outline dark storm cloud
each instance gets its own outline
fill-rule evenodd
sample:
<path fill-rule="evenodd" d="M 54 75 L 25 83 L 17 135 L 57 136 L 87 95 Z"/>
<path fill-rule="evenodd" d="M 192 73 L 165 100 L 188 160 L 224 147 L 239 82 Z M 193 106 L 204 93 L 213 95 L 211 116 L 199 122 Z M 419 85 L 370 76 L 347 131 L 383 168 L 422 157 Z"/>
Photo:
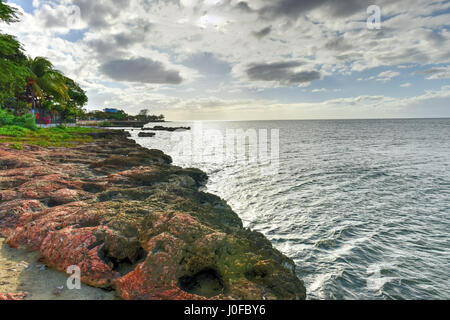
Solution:
<path fill-rule="evenodd" d="M 305 71 L 297 72 L 292 70 L 304 64 L 297 61 L 292 62 L 283 62 L 267 64 L 253 64 L 249 66 L 246 72 L 250 80 L 259 81 L 276 81 L 282 84 L 286 84 L 291 85 L 295 84 L 306 83 L 316 80 L 320 79 L 321 75 L 319 71 Z"/>
<path fill-rule="evenodd" d="M 272 30 L 272 25 L 261 30 L 256 32 L 252 32 L 252 33 L 256 38 L 261 39 L 270 34 Z"/>
<path fill-rule="evenodd" d="M 180 84 L 183 80 L 178 71 L 172 70 L 167 70 L 164 65 L 160 62 L 145 58 L 138 58 L 134 59 L 114 60 L 104 64 L 100 67 L 100 71 L 104 74 L 117 81 L 122 81 L 146 83 L 165 84 Z"/>

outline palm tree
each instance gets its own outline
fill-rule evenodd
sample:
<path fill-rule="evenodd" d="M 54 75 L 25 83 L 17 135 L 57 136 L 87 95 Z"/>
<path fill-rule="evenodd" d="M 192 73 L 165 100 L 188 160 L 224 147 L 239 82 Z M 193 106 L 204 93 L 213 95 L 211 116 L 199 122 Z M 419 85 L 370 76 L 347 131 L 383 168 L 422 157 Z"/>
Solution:
<path fill-rule="evenodd" d="M 50 99 L 63 104 L 70 99 L 68 92 L 68 88 L 66 84 L 66 79 L 60 71 L 55 70 L 51 62 L 45 58 L 41 57 L 37 57 L 33 59 L 29 57 L 28 62 L 28 66 L 31 76 L 27 79 L 27 83 L 26 87 L 27 93 L 31 96 L 33 112 L 34 113 L 37 100 Z"/>
<path fill-rule="evenodd" d="M 0 0 L 0 21 L 3 21 L 7 23 L 17 22 L 18 20 L 17 11 L 16 9 L 9 6 L 4 3 L 5 2 L 4 0 Z"/>

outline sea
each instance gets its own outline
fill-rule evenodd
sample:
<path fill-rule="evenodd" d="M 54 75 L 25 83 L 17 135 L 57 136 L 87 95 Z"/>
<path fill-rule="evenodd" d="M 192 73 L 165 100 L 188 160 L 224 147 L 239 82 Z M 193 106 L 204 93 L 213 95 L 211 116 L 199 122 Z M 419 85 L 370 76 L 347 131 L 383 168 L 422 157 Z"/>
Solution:
<path fill-rule="evenodd" d="M 168 132 L 158 131 L 154 138 L 138 138 L 139 130 L 130 131 L 134 139 L 144 147 L 161 150 L 172 156 L 176 166 L 200 168 L 210 175 L 205 190 L 226 200 L 243 221 L 245 226 L 264 234 L 276 248 L 295 261 L 298 275 L 306 284 L 308 299 L 380 300 L 403 299 L 450 299 L 450 119 L 390 119 L 384 120 L 324 120 L 231 122 L 225 121 L 167 122 L 164 126 L 190 126 L 190 131 Z"/>

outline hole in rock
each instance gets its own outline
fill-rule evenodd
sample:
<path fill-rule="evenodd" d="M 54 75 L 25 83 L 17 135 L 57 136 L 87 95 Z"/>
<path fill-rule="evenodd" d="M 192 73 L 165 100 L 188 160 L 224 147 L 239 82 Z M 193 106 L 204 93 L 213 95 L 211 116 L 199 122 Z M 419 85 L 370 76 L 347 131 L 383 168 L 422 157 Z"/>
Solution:
<path fill-rule="evenodd" d="M 62 204 L 62 203 L 59 202 L 53 199 L 48 199 L 50 200 L 46 201 L 47 206 L 50 208 L 56 207 Z"/>
<path fill-rule="evenodd" d="M 141 247 L 138 249 L 134 257 L 131 259 L 127 257 L 123 259 L 119 259 L 109 254 L 109 252 L 103 247 L 98 254 L 101 260 L 102 260 L 108 265 L 115 271 L 119 273 L 122 277 L 123 276 L 135 270 L 136 266 L 141 263 L 145 261 L 147 254 L 143 248 Z"/>
<path fill-rule="evenodd" d="M 224 285 L 221 277 L 218 272 L 213 269 L 206 269 L 199 272 L 192 276 L 186 276 L 179 279 L 178 285 L 180 289 L 186 292 L 207 298 L 211 298 L 223 293 L 224 293 Z"/>

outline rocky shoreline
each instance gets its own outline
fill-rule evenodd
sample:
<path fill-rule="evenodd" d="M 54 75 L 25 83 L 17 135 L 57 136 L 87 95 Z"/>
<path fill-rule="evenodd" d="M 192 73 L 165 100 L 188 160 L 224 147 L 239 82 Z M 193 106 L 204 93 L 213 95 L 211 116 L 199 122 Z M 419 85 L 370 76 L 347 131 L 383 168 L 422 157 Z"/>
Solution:
<path fill-rule="evenodd" d="M 129 133 L 117 130 L 106 130 L 91 134 L 94 141 L 71 148 L 45 148 L 24 145 L 23 150 L 13 150 L 6 143 L 0 144 L 0 236 L 6 237 L 6 243 L 15 248 L 23 247 L 40 253 L 41 261 L 49 267 L 64 272 L 71 264 L 80 267 L 82 282 L 93 287 L 115 290 L 117 297 L 124 299 L 247 299 L 251 300 L 276 299 L 305 299 L 306 291 L 302 281 L 296 276 L 294 262 L 276 250 L 262 234 L 243 228 L 241 219 L 221 198 L 201 191 L 208 178 L 202 170 L 181 168 L 172 165 L 170 157 L 157 150 L 149 150 L 128 139 Z M 0 297 L 22 297 L 11 293 Z"/>

